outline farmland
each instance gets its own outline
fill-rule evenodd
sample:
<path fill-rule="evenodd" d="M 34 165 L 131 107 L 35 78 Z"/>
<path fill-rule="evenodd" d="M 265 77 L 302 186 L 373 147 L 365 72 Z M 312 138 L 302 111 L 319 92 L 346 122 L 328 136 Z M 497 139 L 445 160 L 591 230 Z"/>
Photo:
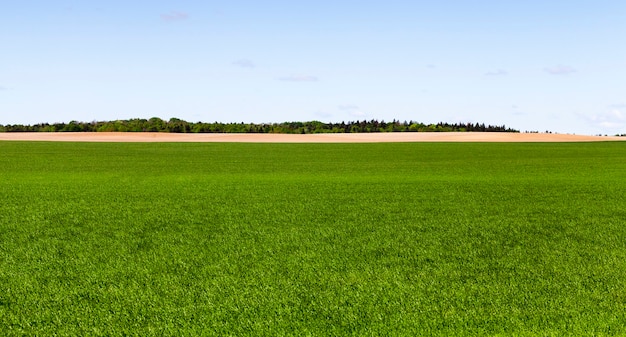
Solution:
<path fill-rule="evenodd" d="M 141 143 L 0 142 L 0 335 L 357 335 L 626 335 L 626 147 L 624 143 L 391 143 L 369 144 Z"/>

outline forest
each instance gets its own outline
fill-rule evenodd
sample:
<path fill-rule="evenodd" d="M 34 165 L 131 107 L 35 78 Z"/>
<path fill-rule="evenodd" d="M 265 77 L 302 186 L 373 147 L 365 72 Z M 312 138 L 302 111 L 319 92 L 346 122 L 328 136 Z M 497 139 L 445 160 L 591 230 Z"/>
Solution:
<path fill-rule="evenodd" d="M 137 118 L 124 120 L 83 122 L 73 121 L 66 123 L 42 123 L 30 125 L 0 125 L 0 132 L 158 132 L 181 133 L 272 133 L 295 134 L 330 133 L 360 133 L 383 132 L 510 132 L 520 132 L 504 125 L 500 126 L 488 125 L 481 123 L 447 123 L 427 124 L 411 121 L 402 122 L 395 120 L 389 122 L 374 120 L 368 120 L 333 123 L 326 123 L 318 121 L 298 122 L 266 123 L 259 124 L 255 123 L 189 122 L 176 118 L 166 120 L 156 117 L 148 119 Z"/>

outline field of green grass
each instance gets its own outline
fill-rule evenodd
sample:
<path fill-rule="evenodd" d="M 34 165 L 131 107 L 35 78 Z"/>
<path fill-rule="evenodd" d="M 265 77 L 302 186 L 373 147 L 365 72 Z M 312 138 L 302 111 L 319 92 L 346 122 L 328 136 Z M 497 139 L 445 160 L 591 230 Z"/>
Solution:
<path fill-rule="evenodd" d="M 354 144 L 138 143 L 0 142 L 0 335 L 122 335 L 135 336 L 168 335 L 419 336 L 494 335 L 543 336 L 626 335 L 626 143 L 410 143 Z"/>

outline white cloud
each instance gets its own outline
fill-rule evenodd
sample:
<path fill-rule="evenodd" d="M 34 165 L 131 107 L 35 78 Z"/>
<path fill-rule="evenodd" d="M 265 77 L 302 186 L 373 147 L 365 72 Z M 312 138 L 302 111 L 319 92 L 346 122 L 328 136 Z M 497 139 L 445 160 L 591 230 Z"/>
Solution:
<path fill-rule="evenodd" d="M 556 66 L 548 67 L 544 68 L 544 71 L 552 75 L 566 75 L 574 73 L 578 70 L 570 66 L 564 65 L 558 65 Z"/>
<path fill-rule="evenodd" d="M 290 75 L 292 76 L 287 76 L 278 78 L 278 80 L 282 81 L 297 82 L 316 82 L 319 80 L 316 76 L 306 75 Z"/>
<path fill-rule="evenodd" d="M 169 13 L 163 14 L 160 16 L 162 20 L 168 22 L 183 21 L 188 19 L 189 15 L 188 14 L 184 12 L 174 11 L 170 11 Z"/>
<path fill-rule="evenodd" d="M 508 74 L 509 73 L 505 70 L 501 69 L 498 69 L 494 71 L 490 71 L 484 74 L 487 76 L 503 76 Z"/>
<path fill-rule="evenodd" d="M 330 113 L 325 111 L 316 111 L 315 114 L 318 118 L 325 119 L 327 120 L 333 117 L 333 114 Z"/>
<path fill-rule="evenodd" d="M 256 64 L 252 61 L 248 59 L 239 59 L 232 62 L 233 65 L 244 68 L 255 68 L 256 66 Z"/>
<path fill-rule="evenodd" d="M 511 107 L 511 114 L 517 116 L 523 116 L 527 113 L 519 109 L 518 105 L 514 104 Z"/>
<path fill-rule="evenodd" d="M 616 108 L 614 104 L 610 110 L 590 116 L 585 117 L 589 122 L 597 127 L 609 129 L 615 129 L 626 128 L 626 108 Z"/>
<path fill-rule="evenodd" d="M 337 107 L 341 110 L 355 110 L 359 109 L 359 107 L 355 105 L 350 104 L 346 104 L 344 105 L 340 105 Z"/>
<path fill-rule="evenodd" d="M 365 112 L 360 109 L 357 105 L 349 104 L 342 104 L 337 107 L 338 109 L 343 111 L 349 114 L 350 116 L 360 118 L 368 116 Z"/>
<path fill-rule="evenodd" d="M 365 112 L 361 111 L 352 111 L 354 112 L 350 112 L 350 116 L 351 115 L 355 117 L 365 117 L 368 115 Z"/>

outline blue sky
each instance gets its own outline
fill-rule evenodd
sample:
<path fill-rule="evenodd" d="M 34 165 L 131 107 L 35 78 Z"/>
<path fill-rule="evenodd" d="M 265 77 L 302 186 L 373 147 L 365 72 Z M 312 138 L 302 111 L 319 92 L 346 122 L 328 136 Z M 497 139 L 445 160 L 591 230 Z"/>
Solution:
<path fill-rule="evenodd" d="M 23 0 L 5 2 L 0 23 L 0 124 L 106 120 L 159 117 L 211 122 L 353 121 L 367 119 L 431 122 L 476 122 L 509 126 L 518 129 L 583 134 L 626 134 L 626 1 L 611 1 L 396 1 L 227 1 L 45 1 Z"/>

